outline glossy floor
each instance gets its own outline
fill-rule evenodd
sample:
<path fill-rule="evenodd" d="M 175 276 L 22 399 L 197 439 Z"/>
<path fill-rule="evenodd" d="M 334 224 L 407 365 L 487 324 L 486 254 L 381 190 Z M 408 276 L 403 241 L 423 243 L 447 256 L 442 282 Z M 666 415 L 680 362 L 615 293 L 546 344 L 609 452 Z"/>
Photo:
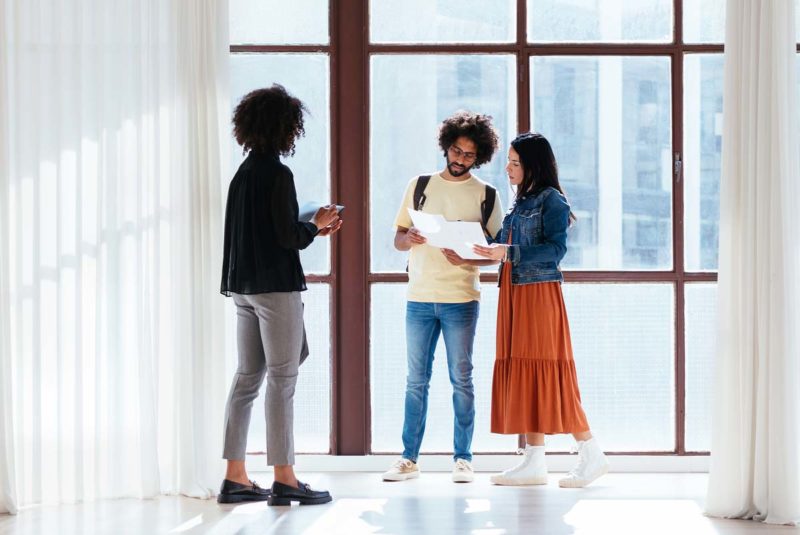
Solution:
<path fill-rule="evenodd" d="M 547 486 L 516 488 L 491 486 L 486 473 L 479 473 L 472 484 L 453 484 L 448 473 L 423 473 L 419 479 L 401 483 L 382 483 L 378 473 L 350 473 L 303 474 L 305 480 L 319 488 L 329 488 L 335 497 L 332 503 L 321 506 L 269 507 L 264 503 L 222 507 L 215 502 L 172 496 L 149 500 L 119 500 L 55 507 L 29 507 L 16 516 L 0 516 L 0 535 L 60 534 L 146 534 L 165 533 L 357 535 L 361 534 L 508 535 L 520 533 L 563 534 L 663 534 L 676 535 L 800 533 L 800 529 L 780 526 L 769 526 L 751 521 L 711 519 L 702 514 L 707 475 L 703 474 L 609 474 L 586 489 L 560 489 L 557 485 L 558 474 L 552 474 Z M 253 474 L 264 486 L 270 482 L 270 474 Z"/>

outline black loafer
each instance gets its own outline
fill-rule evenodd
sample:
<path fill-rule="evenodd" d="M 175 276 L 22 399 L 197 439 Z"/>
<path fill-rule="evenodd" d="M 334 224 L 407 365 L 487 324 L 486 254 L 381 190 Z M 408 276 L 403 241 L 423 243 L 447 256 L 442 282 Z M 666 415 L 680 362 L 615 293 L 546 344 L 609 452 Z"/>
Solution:
<path fill-rule="evenodd" d="M 291 505 L 291 502 L 299 502 L 300 505 L 308 505 L 323 504 L 332 501 L 332 497 L 328 491 L 316 491 L 311 489 L 309 485 L 298 481 L 298 488 L 293 487 L 278 482 L 274 482 L 271 490 L 271 494 L 268 499 L 269 506 L 286 506 Z"/>
<path fill-rule="evenodd" d="M 261 488 L 254 481 L 250 481 L 251 485 L 245 485 L 225 479 L 222 484 L 219 494 L 217 498 L 218 503 L 235 503 L 259 501 L 264 501 L 269 499 L 270 494 L 270 490 Z"/>

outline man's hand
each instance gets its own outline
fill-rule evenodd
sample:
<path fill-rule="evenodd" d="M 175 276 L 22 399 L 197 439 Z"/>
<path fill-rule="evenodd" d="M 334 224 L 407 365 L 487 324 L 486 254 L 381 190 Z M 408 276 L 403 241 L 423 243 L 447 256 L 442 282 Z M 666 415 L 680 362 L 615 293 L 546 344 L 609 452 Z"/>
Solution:
<path fill-rule="evenodd" d="M 427 240 L 421 233 L 419 230 L 414 227 L 410 227 L 405 234 L 405 240 L 409 247 L 413 247 L 415 245 L 426 244 Z"/>
<path fill-rule="evenodd" d="M 448 261 L 451 264 L 455 266 L 465 265 L 469 263 L 454 251 L 450 249 L 441 249 L 442 253 Z"/>
<path fill-rule="evenodd" d="M 408 251 L 413 247 L 427 242 L 426 238 L 414 227 L 407 229 L 399 226 L 395 234 L 394 243 L 396 249 L 400 251 Z"/>

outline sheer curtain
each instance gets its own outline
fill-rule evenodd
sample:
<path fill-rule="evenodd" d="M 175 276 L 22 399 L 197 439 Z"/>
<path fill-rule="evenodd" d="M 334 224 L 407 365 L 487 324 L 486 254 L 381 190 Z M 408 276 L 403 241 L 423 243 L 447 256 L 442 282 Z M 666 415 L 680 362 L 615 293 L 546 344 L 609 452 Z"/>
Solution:
<path fill-rule="evenodd" d="M 10 310 L 6 304 L 10 302 L 9 291 L 9 250 L 7 246 L 9 239 L 8 220 L 6 216 L 9 212 L 8 193 L 8 166 L 4 163 L 8 161 L 7 146 L 8 137 L 7 124 L 8 110 L 6 92 L 7 81 L 5 59 L 5 42 L 0 40 L 3 48 L 0 48 L 0 513 L 15 513 L 17 509 L 15 496 L 13 490 L 15 485 L 13 456 L 12 425 L 10 406 L 11 405 L 10 346 Z M 0 31 L 5 29 L 6 12 L 5 8 L 0 8 Z"/>
<path fill-rule="evenodd" d="M 800 271 L 797 213 L 800 196 L 795 90 L 795 3 L 783 0 L 727 1 L 720 237 L 718 352 L 710 477 L 707 501 L 707 514 L 724 517 L 754 519 L 777 524 L 796 524 L 800 519 L 800 398 L 798 386 L 800 375 L 800 320 L 798 282 Z"/>
<path fill-rule="evenodd" d="M 211 497 L 221 475 L 221 427 L 226 391 L 224 361 L 223 300 L 218 294 L 221 244 L 222 174 L 228 176 L 227 1 L 210 0 L 13 0 L 5 2 L 3 27 L 5 71 L 3 100 L 8 126 L 0 167 L 1 236 L 0 371 L 0 492 L 7 490 L 4 505 L 71 502 L 111 497 L 141 497 L 178 492 L 197 497 Z M 6 464 L 3 446 L 13 436 L 11 462 Z"/>

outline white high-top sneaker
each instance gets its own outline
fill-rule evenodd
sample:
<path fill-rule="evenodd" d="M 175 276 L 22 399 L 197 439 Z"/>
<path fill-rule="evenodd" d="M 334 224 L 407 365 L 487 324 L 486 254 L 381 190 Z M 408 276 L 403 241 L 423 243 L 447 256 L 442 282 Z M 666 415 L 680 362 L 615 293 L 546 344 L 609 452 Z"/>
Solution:
<path fill-rule="evenodd" d="M 498 485 L 518 486 L 519 485 L 542 485 L 547 483 L 548 479 L 547 468 L 545 460 L 545 446 L 536 446 L 526 445 L 524 452 L 524 458 L 518 465 L 490 477 L 491 483 Z"/>
<path fill-rule="evenodd" d="M 609 469 L 609 462 L 595 439 L 592 438 L 586 441 L 578 442 L 578 461 L 575 467 L 563 478 L 559 482 L 559 487 L 570 488 L 581 488 L 586 486 L 601 476 L 607 473 Z"/>

